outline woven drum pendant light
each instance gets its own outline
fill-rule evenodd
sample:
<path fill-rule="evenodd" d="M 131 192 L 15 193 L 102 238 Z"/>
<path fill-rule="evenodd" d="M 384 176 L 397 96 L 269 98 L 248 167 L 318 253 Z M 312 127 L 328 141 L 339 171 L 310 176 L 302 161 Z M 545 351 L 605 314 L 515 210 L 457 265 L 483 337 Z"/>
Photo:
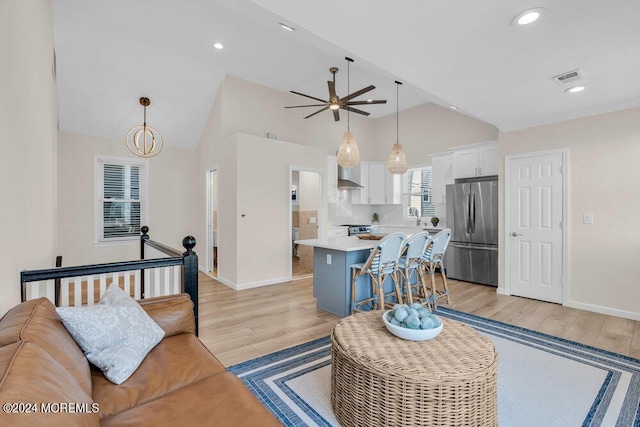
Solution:
<path fill-rule="evenodd" d="M 399 87 L 402 83 L 398 81 L 394 81 L 397 85 L 397 110 L 396 114 L 397 130 L 397 135 L 396 142 L 393 146 L 388 162 L 387 167 L 388 171 L 393 174 L 404 174 L 407 170 L 407 159 L 405 154 L 399 141 L 399 115 L 398 92 Z"/>
<path fill-rule="evenodd" d="M 350 132 L 349 111 L 347 108 L 347 118 L 348 128 L 344 135 L 337 154 L 337 161 L 338 165 L 344 168 L 352 168 L 358 165 L 360 158 L 359 151 L 356 140 L 352 132 Z M 349 72 L 349 63 L 354 61 L 351 58 L 345 57 L 347 61 L 348 81 L 348 86 L 347 93 L 350 93 L 349 86 L 350 75 Z"/>

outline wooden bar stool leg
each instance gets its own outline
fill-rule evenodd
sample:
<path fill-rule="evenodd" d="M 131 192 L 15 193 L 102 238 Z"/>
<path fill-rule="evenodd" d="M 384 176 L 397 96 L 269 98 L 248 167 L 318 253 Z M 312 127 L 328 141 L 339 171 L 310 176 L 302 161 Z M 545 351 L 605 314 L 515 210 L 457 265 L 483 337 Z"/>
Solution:
<path fill-rule="evenodd" d="M 404 280 L 404 286 L 406 294 L 408 304 L 413 304 L 412 289 L 410 281 L 410 277 L 408 268 L 405 268 L 404 273 L 400 273 L 401 278 Z"/>
<path fill-rule="evenodd" d="M 394 282 L 398 304 L 403 304 L 402 291 L 401 292 L 400 280 L 401 280 L 399 271 L 395 271 L 395 272 L 391 274 L 392 278 Z"/>
<path fill-rule="evenodd" d="M 356 311 L 356 289 L 357 277 L 358 271 L 354 268 L 352 268 L 351 271 L 351 314 L 354 314 Z"/>
<path fill-rule="evenodd" d="M 447 280 L 444 269 L 442 263 L 439 263 L 439 266 L 441 273 L 443 281 L 444 292 L 445 292 L 447 304 L 450 304 L 450 298 L 448 288 Z"/>
<path fill-rule="evenodd" d="M 438 295 L 437 288 L 435 280 L 435 264 L 431 261 L 428 268 L 430 277 L 432 292 L 431 299 L 433 303 L 432 306 L 433 306 L 433 310 L 437 310 L 438 299 Z"/>
<path fill-rule="evenodd" d="M 385 305 L 384 284 L 384 276 L 380 275 L 378 275 L 377 279 L 376 284 L 378 299 L 377 309 L 380 310 L 384 310 Z"/>

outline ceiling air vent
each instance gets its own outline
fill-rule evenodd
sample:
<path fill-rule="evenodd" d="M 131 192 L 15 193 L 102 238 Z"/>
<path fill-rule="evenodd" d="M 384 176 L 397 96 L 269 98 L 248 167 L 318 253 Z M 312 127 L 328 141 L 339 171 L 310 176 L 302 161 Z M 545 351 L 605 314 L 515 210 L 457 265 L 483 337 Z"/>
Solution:
<path fill-rule="evenodd" d="M 561 86 L 572 85 L 576 82 L 584 80 L 584 74 L 578 69 L 572 71 L 566 72 L 552 77 L 552 79 L 556 84 Z"/>

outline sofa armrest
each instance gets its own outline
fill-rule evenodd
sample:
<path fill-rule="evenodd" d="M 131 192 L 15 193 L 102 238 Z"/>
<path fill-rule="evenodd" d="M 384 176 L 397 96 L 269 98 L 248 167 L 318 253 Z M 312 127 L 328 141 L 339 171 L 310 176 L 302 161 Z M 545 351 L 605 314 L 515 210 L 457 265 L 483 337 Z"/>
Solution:
<path fill-rule="evenodd" d="M 171 336 L 183 333 L 195 333 L 195 322 L 193 310 L 193 304 L 188 294 L 183 293 L 174 295 L 163 296 L 146 299 L 138 300 L 138 302 L 147 313 L 165 332 L 165 338 Z"/>

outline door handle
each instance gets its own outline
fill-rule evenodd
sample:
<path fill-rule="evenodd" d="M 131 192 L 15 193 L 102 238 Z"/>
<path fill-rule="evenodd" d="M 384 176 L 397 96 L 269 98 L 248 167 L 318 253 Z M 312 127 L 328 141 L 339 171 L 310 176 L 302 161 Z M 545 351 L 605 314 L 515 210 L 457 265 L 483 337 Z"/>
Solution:
<path fill-rule="evenodd" d="M 518 233 L 514 231 L 514 232 L 511 233 L 512 238 L 513 237 L 521 236 L 524 234 Z"/>

